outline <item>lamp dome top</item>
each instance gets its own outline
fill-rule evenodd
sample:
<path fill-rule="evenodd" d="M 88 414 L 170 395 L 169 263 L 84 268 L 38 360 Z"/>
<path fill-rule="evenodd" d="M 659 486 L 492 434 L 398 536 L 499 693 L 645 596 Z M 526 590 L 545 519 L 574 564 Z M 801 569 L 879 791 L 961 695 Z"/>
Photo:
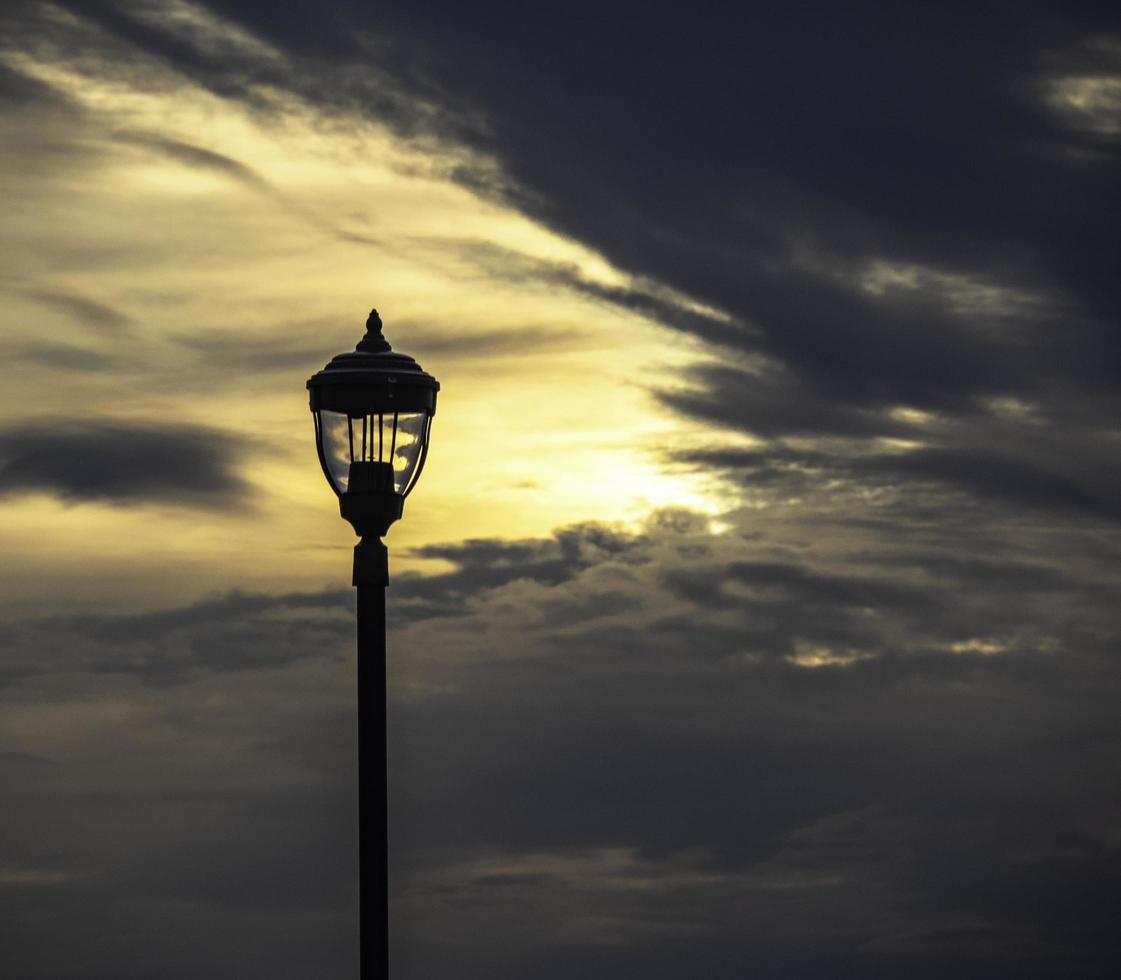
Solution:
<path fill-rule="evenodd" d="M 435 411 L 435 394 L 440 387 L 436 379 L 423 370 L 416 360 L 403 352 L 393 350 L 382 334 L 382 319 L 375 308 L 366 320 L 366 333 L 353 350 L 338 355 L 308 381 L 313 409 L 322 408 L 358 414 L 367 413 L 379 405 L 390 411 L 427 411 L 431 413 Z"/>

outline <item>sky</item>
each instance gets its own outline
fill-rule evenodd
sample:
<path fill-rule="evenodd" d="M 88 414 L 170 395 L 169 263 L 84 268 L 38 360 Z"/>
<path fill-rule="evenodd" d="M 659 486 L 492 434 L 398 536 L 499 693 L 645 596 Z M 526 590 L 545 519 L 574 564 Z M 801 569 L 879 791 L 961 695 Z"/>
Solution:
<path fill-rule="evenodd" d="M 356 758 L 352 535 L 317 464 L 305 379 L 361 338 L 370 307 L 379 308 L 387 338 L 442 382 L 427 468 L 388 540 L 392 974 L 401 980 L 590 980 L 1112 977 L 1121 953 L 1121 670 L 1117 661 L 1121 575 L 1121 15 L 1107 3 L 540 4 L 243 0 L 9 0 L 0 11 L 0 353 L 0 974 L 11 980 L 339 978 L 357 975 Z"/>

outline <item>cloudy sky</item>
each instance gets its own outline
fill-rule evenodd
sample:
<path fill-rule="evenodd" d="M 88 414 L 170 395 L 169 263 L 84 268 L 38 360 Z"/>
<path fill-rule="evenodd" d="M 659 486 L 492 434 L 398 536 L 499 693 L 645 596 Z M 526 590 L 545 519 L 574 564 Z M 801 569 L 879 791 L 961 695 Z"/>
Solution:
<path fill-rule="evenodd" d="M 317 466 L 304 381 L 354 342 L 375 304 L 389 336 L 444 384 L 425 475 L 389 539 L 393 975 L 420 980 L 1114 976 L 1121 909 L 1121 427 L 1121 13 L 1090 3 L 537 4 L 247 0 L 8 0 L 0 13 L 0 353 L 0 973 L 9 980 L 352 978 L 357 962 L 352 536 Z"/>

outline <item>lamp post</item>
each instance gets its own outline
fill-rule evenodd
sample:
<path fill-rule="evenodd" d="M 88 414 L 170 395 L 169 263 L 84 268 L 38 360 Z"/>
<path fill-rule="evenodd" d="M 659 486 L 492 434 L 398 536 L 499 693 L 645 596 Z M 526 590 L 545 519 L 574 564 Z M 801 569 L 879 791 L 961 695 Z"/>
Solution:
<path fill-rule="evenodd" d="M 318 456 L 327 480 L 339 499 L 340 511 L 361 539 L 354 549 L 353 584 L 357 589 L 359 783 L 360 979 L 388 978 L 388 886 L 386 637 L 385 590 L 388 583 L 388 552 L 382 540 L 390 525 L 402 516 L 404 500 L 418 480 L 425 461 L 439 383 L 407 355 L 393 351 L 382 335 L 382 321 L 374 309 L 366 322 L 367 333 L 353 351 L 336 356 L 307 382 L 314 421 Z"/>

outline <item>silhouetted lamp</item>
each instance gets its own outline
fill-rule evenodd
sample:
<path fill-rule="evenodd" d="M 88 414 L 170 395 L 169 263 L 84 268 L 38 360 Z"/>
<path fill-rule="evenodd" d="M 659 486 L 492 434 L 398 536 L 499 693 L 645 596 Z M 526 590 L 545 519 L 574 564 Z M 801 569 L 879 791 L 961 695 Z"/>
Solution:
<path fill-rule="evenodd" d="M 391 523 L 401 517 L 404 500 L 415 486 L 424 465 L 439 384 L 411 356 L 393 351 L 382 334 L 382 321 L 374 309 L 366 322 L 367 333 L 352 352 L 340 354 L 308 381 L 319 456 L 325 475 L 340 500 L 340 510 L 361 537 L 384 535 Z"/>
<path fill-rule="evenodd" d="M 374 309 L 366 322 L 367 333 L 353 351 L 336 356 L 307 382 L 315 425 L 317 452 L 324 472 L 339 500 L 341 513 L 361 538 L 354 551 L 353 583 L 357 588 L 360 840 L 359 844 L 361 980 L 388 978 L 388 870 L 385 647 L 385 589 L 388 584 L 388 553 L 381 539 L 402 514 L 404 500 L 416 484 L 426 458 L 439 385 L 412 357 L 392 350 L 382 334 L 382 321 Z"/>

